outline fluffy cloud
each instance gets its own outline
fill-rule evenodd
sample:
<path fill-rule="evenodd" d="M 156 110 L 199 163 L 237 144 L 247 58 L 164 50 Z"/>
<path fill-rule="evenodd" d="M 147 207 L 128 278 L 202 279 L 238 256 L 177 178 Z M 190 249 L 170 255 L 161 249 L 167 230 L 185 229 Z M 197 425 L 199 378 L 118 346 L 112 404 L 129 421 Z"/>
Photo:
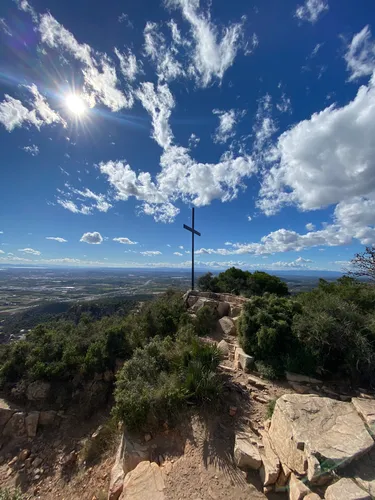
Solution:
<path fill-rule="evenodd" d="M 5 252 L 2 250 L 0 250 L 0 254 L 4 254 Z"/>
<path fill-rule="evenodd" d="M 140 252 L 141 255 L 146 256 L 153 256 L 160 255 L 163 253 L 159 251 L 143 251 L 145 252 Z"/>
<path fill-rule="evenodd" d="M 308 231 L 314 231 L 315 229 L 315 225 L 312 223 L 307 223 L 305 226 Z"/>
<path fill-rule="evenodd" d="M 329 6 L 327 0 L 306 0 L 305 5 L 298 6 L 295 15 L 298 19 L 309 22 L 314 24 L 323 13 L 329 9 Z"/>
<path fill-rule="evenodd" d="M 239 119 L 243 117 L 246 111 L 240 112 L 234 109 L 227 111 L 223 111 L 215 109 L 213 113 L 219 116 L 219 125 L 215 133 L 214 137 L 214 141 L 220 143 L 224 143 L 226 142 L 235 135 L 235 127 Z"/>
<path fill-rule="evenodd" d="M 55 19 L 50 13 L 41 16 L 38 28 L 40 33 L 42 42 L 51 48 L 60 49 L 68 53 L 75 59 L 83 64 L 82 72 L 85 84 L 85 92 L 87 99 L 92 106 L 99 101 L 113 111 L 132 106 L 134 101 L 131 93 L 127 95 L 117 88 L 118 80 L 115 69 L 109 57 L 105 54 L 94 53 L 88 44 L 80 44 L 70 32 Z"/>
<path fill-rule="evenodd" d="M 80 242 L 84 242 L 90 244 L 100 244 L 103 242 L 103 238 L 99 232 L 88 232 L 83 234 L 80 240 Z"/>
<path fill-rule="evenodd" d="M 203 12 L 199 11 L 199 0 L 164 0 L 167 6 L 181 9 L 184 18 L 190 24 L 192 37 L 194 41 L 194 50 L 188 55 L 191 55 L 192 63 L 190 69 L 190 73 L 195 77 L 198 84 L 204 87 L 210 84 L 214 78 L 222 79 L 226 70 L 232 65 L 239 49 L 243 46 L 243 23 L 233 23 L 220 30 L 211 22 L 209 14 L 205 15 Z"/>
<path fill-rule="evenodd" d="M 39 154 L 39 150 L 38 146 L 34 145 L 30 145 L 32 146 L 26 146 L 22 148 L 24 151 L 32 155 L 33 156 L 37 156 Z"/>
<path fill-rule="evenodd" d="M 64 208 L 72 212 L 73 213 L 79 213 L 84 215 L 88 215 L 92 214 L 92 210 L 91 207 L 85 205 L 81 205 L 80 209 L 74 202 L 70 200 L 66 200 L 59 198 L 57 198 L 56 202 Z"/>
<path fill-rule="evenodd" d="M 112 239 L 114 240 L 112 241 L 118 242 L 122 244 L 129 245 L 136 245 L 137 243 L 138 242 L 133 241 L 126 237 L 117 237 Z"/>
<path fill-rule="evenodd" d="M 345 58 L 348 70 L 351 74 L 349 79 L 354 80 L 361 77 L 371 75 L 375 68 L 375 43 L 372 39 L 371 32 L 369 26 L 367 25 L 358 33 L 354 36 L 351 42 L 348 46 Z"/>
<path fill-rule="evenodd" d="M 183 254 L 179 252 L 174 252 L 174 255 L 179 256 L 183 256 Z"/>
<path fill-rule="evenodd" d="M 267 94 L 259 99 L 257 111 L 253 127 L 254 141 L 254 149 L 257 156 L 262 157 L 268 155 L 269 143 L 270 139 L 277 131 L 277 126 L 272 117 L 272 100 L 271 95 Z"/>
<path fill-rule="evenodd" d="M 26 248 L 22 249 L 18 249 L 19 252 L 21 252 L 34 255 L 41 255 L 41 252 L 37 250 L 35 250 L 31 248 Z"/>
<path fill-rule="evenodd" d="M 115 49 L 115 53 L 119 60 L 121 72 L 128 81 L 133 82 L 138 74 L 141 73 L 141 64 L 136 57 L 129 48 L 125 53 L 121 53 L 116 47 Z"/>
<path fill-rule="evenodd" d="M 68 241 L 67 240 L 61 237 L 46 237 L 47 240 L 52 240 L 56 241 L 60 243 L 64 243 Z"/>

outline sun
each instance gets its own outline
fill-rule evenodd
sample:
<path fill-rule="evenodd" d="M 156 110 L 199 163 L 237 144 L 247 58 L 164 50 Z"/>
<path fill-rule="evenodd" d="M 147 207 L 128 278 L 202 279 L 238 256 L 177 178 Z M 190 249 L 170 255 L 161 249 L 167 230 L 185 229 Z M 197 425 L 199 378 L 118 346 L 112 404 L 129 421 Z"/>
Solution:
<path fill-rule="evenodd" d="M 86 113 L 87 109 L 85 101 L 77 94 L 72 94 L 74 93 L 67 95 L 65 99 L 65 105 L 69 112 L 77 117 L 81 117 Z"/>

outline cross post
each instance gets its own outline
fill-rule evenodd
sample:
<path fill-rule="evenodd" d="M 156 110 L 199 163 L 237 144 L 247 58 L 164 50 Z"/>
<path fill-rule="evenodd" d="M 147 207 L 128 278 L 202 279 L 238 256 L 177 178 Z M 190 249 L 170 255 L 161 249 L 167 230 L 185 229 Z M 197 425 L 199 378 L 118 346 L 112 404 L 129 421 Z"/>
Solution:
<path fill-rule="evenodd" d="M 183 228 L 191 232 L 192 234 L 192 284 L 191 289 L 194 290 L 194 242 L 194 238 L 195 234 L 201 237 L 201 233 L 195 230 L 195 209 L 196 208 L 192 207 L 192 227 L 190 227 L 184 224 Z"/>

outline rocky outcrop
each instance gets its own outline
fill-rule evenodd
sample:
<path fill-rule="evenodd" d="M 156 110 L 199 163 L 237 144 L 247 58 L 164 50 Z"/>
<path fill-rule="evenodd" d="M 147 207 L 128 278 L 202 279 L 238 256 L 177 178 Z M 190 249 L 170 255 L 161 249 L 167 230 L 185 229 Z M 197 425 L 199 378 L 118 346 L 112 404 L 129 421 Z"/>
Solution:
<path fill-rule="evenodd" d="M 368 425 L 372 428 L 375 426 L 375 400 L 371 399 L 357 398 L 352 398 L 352 403 L 357 411 Z"/>
<path fill-rule="evenodd" d="M 280 461 L 273 449 L 267 432 L 264 431 L 261 433 L 262 437 L 262 441 L 264 448 L 260 450 L 262 462 L 262 465 L 260 469 L 260 475 L 263 486 L 267 486 L 275 484 L 279 476 L 280 470 Z"/>
<path fill-rule="evenodd" d="M 352 479 L 347 478 L 343 478 L 328 487 L 325 493 L 325 499 L 328 500 L 372 500 L 369 494 L 358 486 Z"/>
<path fill-rule="evenodd" d="M 301 475 L 307 474 L 308 480 L 314 483 L 318 482 L 325 478 L 321 464 L 333 469 L 339 468 L 362 455 L 371 449 L 374 443 L 363 422 L 352 404 L 312 395 L 286 394 L 277 400 L 270 427 L 269 434 L 272 446 L 282 463 L 286 464 L 291 470 Z"/>
<path fill-rule="evenodd" d="M 56 411 L 51 410 L 45 411 L 36 411 L 26 412 L 17 408 L 13 408 L 3 400 L 0 400 L 0 437 L 3 436 L 11 439 L 26 438 L 24 437 L 34 438 L 37 434 L 38 428 L 41 426 L 59 425 L 60 419 Z"/>
<path fill-rule="evenodd" d="M 32 438 L 36 436 L 38 425 L 40 412 L 30 412 L 25 418 L 25 425 L 27 436 Z"/>
<path fill-rule="evenodd" d="M 253 442 L 253 436 L 248 433 L 237 433 L 235 440 L 234 455 L 235 461 L 238 467 L 243 468 L 248 468 L 256 470 L 260 468 L 262 464 L 262 460 L 257 446 Z"/>
<path fill-rule="evenodd" d="M 229 344 L 224 339 L 219 342 L 217 348 L 221 351 L 224 356 L 228 356 L 230 351 Z"/>
<path fill-rule="evenodd" d="M 289 484 L 289 500 L 301 500 L 311 493 L 310 489 L 300 480 L 292 473 L 290 477 Z"/>
<path fill-rule="evenodd" d="M 26 391 L 26 396 L 29 401 L 43 401 L 47 399 L 50 393 L 51 385 L 49 382 L 41 381 L 36 381 L 29 384 Z"/>
<path fill-rule="evenodd" d="M 225 335 L 236 335 L 236 327 L 233 321 L 230 317 L 226 316 L 225 316 L 218 320 L 217 327 L 218 332 Z"/>
<path fill-rule="evenodd" d="M 134 500 L 164 500 L 165 497 L 164 492 L 165 487 L 162 473 L 160 467 L 155 462 L 143 461 L 137 465 L 137 467 L 126 475 L 123 486 L 123 491 L 120 497 L 121 500 L 129 499 Z"/>
<path fill-rule="evenodd" d="M 213 308 L 217 313 L 219 318 L 228 317 L 234 318 L 240 316 L 243 306 L 249 299 L 231 294 L 225 294 L 209 292 L 190 291 L 185 294 L 183 299 L 188 310 L 192 313 L 198 312 L 202 307 L 207 306 Z"/>
<path fill-rule="evenodd" d="M 238 347 L 235 350 L 234 360 L 235 366 L 236 368 L 240 368 L 246 372 L 250 370 L 254 363 L 254 357 L 251 356 L 245 353 L 242 348 Z"/>

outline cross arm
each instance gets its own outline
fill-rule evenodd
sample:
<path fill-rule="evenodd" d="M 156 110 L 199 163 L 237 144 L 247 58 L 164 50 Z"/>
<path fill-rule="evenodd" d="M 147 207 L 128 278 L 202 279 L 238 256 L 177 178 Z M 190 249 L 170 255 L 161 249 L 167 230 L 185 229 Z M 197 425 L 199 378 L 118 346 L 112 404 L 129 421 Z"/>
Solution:
<path fill-rule="evenodd" d="M 190 227 L 184 224 L 183 226 L 184 228 L 185 229 L 191 232 L 195 232 L 193 233 L 199 236 L 201 236 L 201 233 L 197 231 L 194 228 L 194 230 Z"/>

